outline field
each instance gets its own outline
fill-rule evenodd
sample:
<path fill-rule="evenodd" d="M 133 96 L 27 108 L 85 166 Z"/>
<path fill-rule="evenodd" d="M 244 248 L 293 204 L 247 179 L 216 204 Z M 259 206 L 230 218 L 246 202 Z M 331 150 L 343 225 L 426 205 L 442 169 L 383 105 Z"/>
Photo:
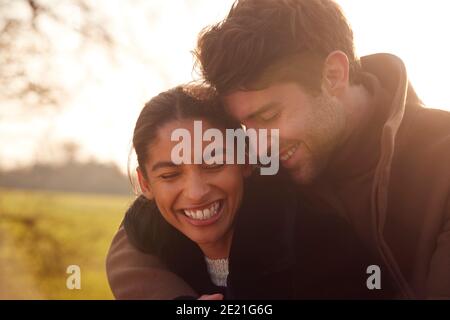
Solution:
<path fill-rule="evenodd" d="M 105 258 L 112 238 L 126 210 L 133 198 L 125 196 L 112 196 L 0 189 L 0 299 L 112 299 L 105 272 Z M 81 270 L 81 289 L 68 290 L 65 282 L 69 276 L 66 272 L 68 265 L 78 265 Z"/>

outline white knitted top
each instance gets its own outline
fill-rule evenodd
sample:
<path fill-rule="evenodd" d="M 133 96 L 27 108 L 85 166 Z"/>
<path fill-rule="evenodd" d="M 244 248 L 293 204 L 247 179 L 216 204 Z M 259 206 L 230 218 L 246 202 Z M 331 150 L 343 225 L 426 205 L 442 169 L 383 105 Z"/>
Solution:
<path fill-rule="evenodd" d="M 228 265 L 228 259 L 209 259 L 209 258 L 205 256 L 205 260 L 207 265 L 207 269 L 210 276 L 211 280 L 216 286 L 225 287 L 227 286 L 227 277 L 229 272 Z"/>

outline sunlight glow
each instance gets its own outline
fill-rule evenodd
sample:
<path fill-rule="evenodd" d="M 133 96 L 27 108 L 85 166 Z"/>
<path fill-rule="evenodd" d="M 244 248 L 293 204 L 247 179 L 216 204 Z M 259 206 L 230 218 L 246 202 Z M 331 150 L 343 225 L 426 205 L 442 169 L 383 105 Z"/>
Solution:
<path fill-rule="evenodd" d="M 192 56 L 190 51 L 194 48 L 198 32 L 204 27 L 224 17 L 233 1 L 185 0 L 142 1 L 133 6 L 125 1 L 99 1 L 97 5 L 113 19 L 124 24 L 115 26 L 120 40 L 119 52 L 111 62 L 94 47 L 87 49 L 75 64 L 63 49 L 76 45 L 76 40 L 55 31 L 56 37 L 61 40 L 61 52 L 55 54 L 55 61 L 59 67 L 59 81 L 76 92 L 56 116 L 44 117 L 26 123 L 19 121 L 2 125 L 0 129 L 0 142 L 2 146 L 0 151 L 1 165 L 9 167 L 30 162 L 49 135 L 52 141 L 72 140 L 81 144 L 83 157 L 88 158 L 93 156 L 100 160 L 116 162 L 124 172 L 135 122 L 144 103 L 159 92 L 181 83 L 192 80 Z M 356 46 L 359 56 L 380 52 L 390 52 L 402 58 L 406 64 L 410 79 L 419 95 L 426 104 L 432 107 L 450 110 L 450 91 L 447 87 L 450 70 L 450 45 L 447 39 L 450 26 L 448 16 L 448 2 L 440 0 L 339 0 L 354 30 Z M 77 66 L 81 62 L 90 66 L 92 74 L 86 75 L 84 70 Z M 134 36 L 129 38 L 125 29 Z"/>

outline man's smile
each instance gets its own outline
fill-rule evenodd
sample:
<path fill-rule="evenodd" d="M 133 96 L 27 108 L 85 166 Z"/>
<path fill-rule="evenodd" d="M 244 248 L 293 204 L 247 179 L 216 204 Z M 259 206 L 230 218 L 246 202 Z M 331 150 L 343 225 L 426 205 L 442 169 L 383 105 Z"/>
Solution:
<path fill-rule="evenodd" d="M 294 155 L 298 148 L 300 144 L 299 142 L 296 143 L 284 149 L 281 153 L 280 151 L 280 158 L 282 162 L 286 162 L 287 161 Z"/>

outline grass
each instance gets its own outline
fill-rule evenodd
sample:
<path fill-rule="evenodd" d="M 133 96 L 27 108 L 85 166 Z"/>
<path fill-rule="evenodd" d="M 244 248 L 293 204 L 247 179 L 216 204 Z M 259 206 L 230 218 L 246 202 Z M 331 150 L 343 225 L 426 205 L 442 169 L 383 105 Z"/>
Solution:
<path fill-rule="evenodd" d="M 133 198 L 125 196 L 92 195 L 4 189 L 0 189 L 0 298 L 41 299 L 113 299 L 107 280 L 105 269 L 105 259 L 109 246 L 126 210 Z M 81 269 L 81 290 L 69 290 L 66 286 L 67 273 L 66 268 L 70 265 L 78 265 Z"/>

